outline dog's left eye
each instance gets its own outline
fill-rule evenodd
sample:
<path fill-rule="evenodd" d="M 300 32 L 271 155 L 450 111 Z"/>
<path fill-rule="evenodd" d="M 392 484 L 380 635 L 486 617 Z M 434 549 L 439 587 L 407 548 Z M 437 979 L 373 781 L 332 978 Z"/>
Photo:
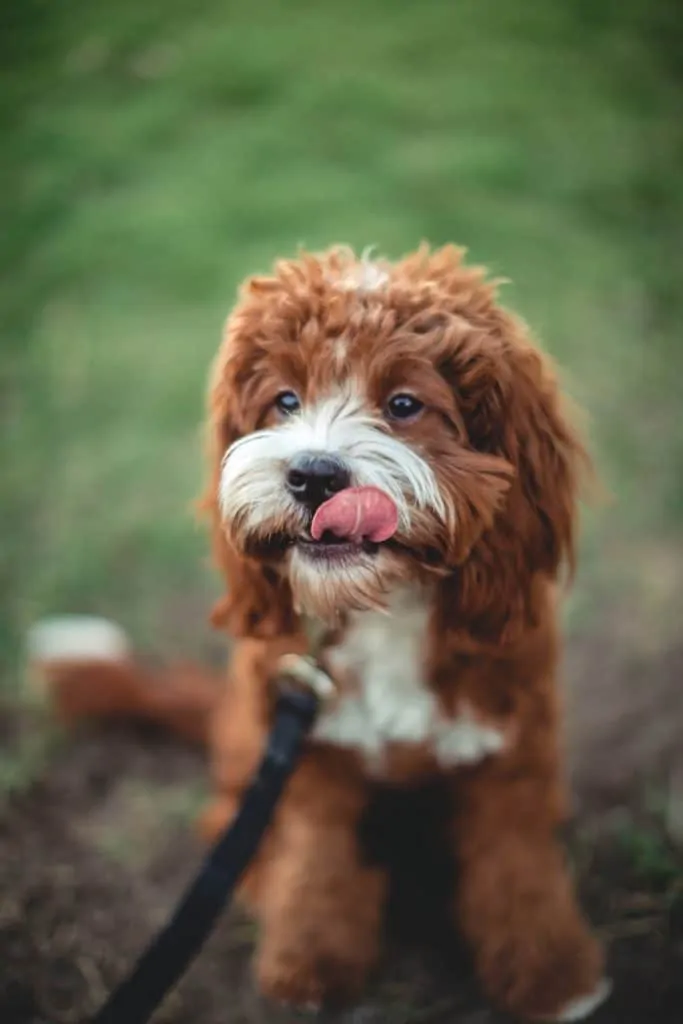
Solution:
<path fill-rule="evenodd" d="M 283 391 L 275 398 L 275 404 L 279 411 L 284 415 L 291 415 L 299 411 L 301 406 L 298 396 L 292 391 Z"/>
<path fill-rule="evenodd" d="M 398 420 L 407 420 L 415 418 L 424 408 L 424 403 L 414 396 L 407 393 L 401 393 L 393 396 L 388 402 L 386 406 L 386 412 L 390 418 Z"/>

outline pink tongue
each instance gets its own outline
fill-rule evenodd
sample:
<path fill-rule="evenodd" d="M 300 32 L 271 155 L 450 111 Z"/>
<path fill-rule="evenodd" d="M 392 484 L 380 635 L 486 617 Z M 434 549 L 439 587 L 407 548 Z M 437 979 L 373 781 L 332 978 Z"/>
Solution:
<path fill-rule="evenodd" d="M 377 544 L 387 540 L 396 532 L 398 525 L 398 514 L 395 504 L 387 494 L 375 487 L 367 486 L 344 489 L 320 506 L 315 513 L 311 526 L 311 533 L 314 540 L 319 540 L 327 529 L 338 537 L 358 542 L 365 538 Z"/>

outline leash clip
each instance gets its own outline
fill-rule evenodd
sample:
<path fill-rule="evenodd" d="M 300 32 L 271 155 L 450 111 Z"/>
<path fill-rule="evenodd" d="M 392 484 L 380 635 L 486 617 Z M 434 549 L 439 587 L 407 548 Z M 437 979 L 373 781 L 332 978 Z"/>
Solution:
<path fill-rule="evenodd" d="M 282 656 L 279 660 L 277 681 L 280 691 L 309 691 L 320 701 L 329 700 L 335 693 L 335 684 L 327 672 L 310 656 L 290 653 Z"/>
<path fill-rule="evenodd" d="M 279 659 L 276 679 L 277 701 L 279 707 L 287 709 L 301 719 L 307 729 L 310 728 L 318 712 L 321 703 L 330 699 L 335 694 L 335 687 L 331 678 L 311 656 L 296 654 L 286 654 Z"/>

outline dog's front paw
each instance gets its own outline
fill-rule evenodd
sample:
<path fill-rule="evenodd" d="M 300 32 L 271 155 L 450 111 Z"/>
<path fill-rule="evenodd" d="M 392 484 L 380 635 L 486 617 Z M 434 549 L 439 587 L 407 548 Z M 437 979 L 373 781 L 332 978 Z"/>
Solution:
<path fill-rule="evenodd" d="M 287 948 L 275 951 L 262 950 L 258 955 L 255 964 L 256 981 L 261 994 L 275 1003 L 307 1012 L 316 1012 L 326 1005 L 345 1005 L 353 1001 L 361 992 L 367 973 L 367 964 L 352 956 L 343 956 L 317 948 L 312 941 L 310 949 L 295 951 Z"/>
<path fill-rule="evenodd" d="M 589 1019 L 609 997 L 612 990 L 612 984 L 609 979 L 603 978 L 592 992 L 571 1000 L 551 1019 L 558 1024 L 570 1024 L 570 1022 L 579 1022 Z"/>
<path fill-rule="evenodd" d="M 501 1007 L 520 1019 L 550 1024 L 588 1020 L 610 994 L 611 984 L 602 974 L 602 953 L 592 936 L 587 934 L 580 936 L 545 936 L 544 941 L 539 943 L 519 941 L 500 947 L 496 965 L 490 964 L 485 981 L 489 990 Z"/>

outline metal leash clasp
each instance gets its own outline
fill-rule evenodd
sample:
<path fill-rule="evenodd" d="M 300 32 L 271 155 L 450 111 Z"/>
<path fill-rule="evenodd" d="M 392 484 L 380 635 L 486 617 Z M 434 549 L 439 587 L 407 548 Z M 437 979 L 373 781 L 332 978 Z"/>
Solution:
<path fill-rule="evenodd" d="M 304 689 L 310 691 L 321 701 L 325 701 L 331 698 L 335 693 L 335 684 L 327 672 L 321 668 L 314 658 L 307 655 L 295 654 L 285 654 L 278 660 L 278 673 L 277 678 L 279 688 L 285 688 Z"/>
<path fill-rule="evenodd" d="M 311 728 L 322 704 L 328 702 L 334 695 L 336 691 L 334 682 L 312 657 L 299 654 L 286 654 L 279 659 L 275 681 L 275 687 L 278 707 L 286 706 L 305 722 L 306 731 Z"/>

